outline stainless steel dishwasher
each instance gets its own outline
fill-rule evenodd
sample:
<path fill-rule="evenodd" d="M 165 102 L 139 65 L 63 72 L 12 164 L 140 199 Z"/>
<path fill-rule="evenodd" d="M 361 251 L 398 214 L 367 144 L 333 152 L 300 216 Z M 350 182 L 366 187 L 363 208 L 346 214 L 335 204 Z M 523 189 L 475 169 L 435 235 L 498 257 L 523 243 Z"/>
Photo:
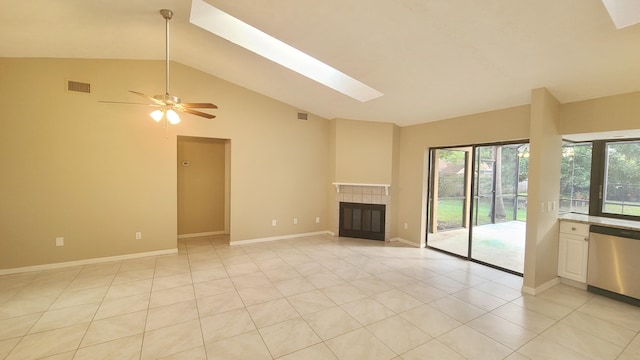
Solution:
<path fill-rule="evenodd" d="M 590 229 L 587 281 L 589 291 L 611 297 L 640 306 L 640 231 L 592 225 Z"/>

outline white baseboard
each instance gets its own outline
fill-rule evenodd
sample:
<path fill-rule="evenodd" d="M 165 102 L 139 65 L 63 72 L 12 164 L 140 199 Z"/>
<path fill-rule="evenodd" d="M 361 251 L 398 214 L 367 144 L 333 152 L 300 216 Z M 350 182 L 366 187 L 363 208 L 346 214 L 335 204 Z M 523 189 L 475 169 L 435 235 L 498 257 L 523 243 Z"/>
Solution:
<path fill-rule="evenodd" d="M 421 245 L 408 240 L 401 238 L 398 237 L 390 239 L 390 242 L 400 242 L 414 247 L 421 248 Z"/>
<path fill-rule="evenodd" d="M 560 283 L 560 279 L 561 278 L 557 277 L 556 278 L 549 281 L 535 288 L 527 287 L 528 286 L 523 286 L 521 291 L 526 294 L 533 295 L 537 295 L 555 286 Z"/>
<path fill-rule="evenodd" d="M 210 236 L 219 235 L 223 235 L 226 233 L 223 231 L 215 231 L 213 232 L 208 232 L 198 233 L 186 234 L 178 235 L 178 239 L 184 239 L 197 237 Z"/>
<path fill-rule="evenodd" d="M 561 283 L 578 288 L 583 290 L 587 290 L 587 285 L 588 284 L 577 281 L 569 279 L 563 278 L 561 276 L 560 281 Z"/>
<path fill-rule="evenodd" d="M 172 249 L 160 250 L 147 252 L 105 257 L 80 260 L 57 263 L 46 264 L 8 269 L 0 269 L 0 275 L 5 275 L 26 272 L 38 271 L 62 268 L 76 266 L 87 265 L 108 262 L 126 260 L 145 257 L 173 254 L 178 252 L 178 248 Z"/>
<path fill-rule="evenodd" d="M 230 246 L 251 244 L 272 241 L 283 240 L 295 238 L 312 236 L 323 235 L 332 235 L 331 231 L 318 231 L 320 232 L 315 232 L 296 234 L 287 235 L 271 237 L 234 241 L 230 242 Z"/>

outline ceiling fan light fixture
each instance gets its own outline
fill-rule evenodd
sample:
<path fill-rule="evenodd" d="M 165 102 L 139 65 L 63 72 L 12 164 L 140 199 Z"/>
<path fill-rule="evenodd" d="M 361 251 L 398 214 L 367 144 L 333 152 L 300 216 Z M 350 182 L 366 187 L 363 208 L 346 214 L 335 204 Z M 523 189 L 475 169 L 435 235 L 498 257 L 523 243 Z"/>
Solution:
<path fill-rule="evenodd" d="M 158 109 L 159 110 L 154 110 L 154 111 L 150 113 L 150 115 L 156 122 L 160 122 L 160 121 L 163 117 L 164 116 L 164 112 L 163 111 Z"/>
<path fill-rule="evenodd" d="M 166 111 L 166 117 L 170 124 L 175 125 L 179 123 L 180 123 L 181 120 L 177 112 L 172 109 L 170 109 Z"/>

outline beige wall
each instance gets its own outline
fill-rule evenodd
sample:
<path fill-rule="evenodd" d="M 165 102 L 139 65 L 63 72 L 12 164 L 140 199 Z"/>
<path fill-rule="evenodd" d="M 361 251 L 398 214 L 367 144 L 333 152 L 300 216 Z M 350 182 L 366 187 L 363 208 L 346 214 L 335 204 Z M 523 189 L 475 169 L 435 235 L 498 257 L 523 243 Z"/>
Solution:
<path fill-rule="evenodd" d="M 0 125 L 0 161 L 3 165 L 3 174 L 0 178 L 0 269 L 171 249 L 176 249 L 177 223 L 177 135 L 230 139 L 230 229 L 232 241 L 314 232 L 326 230 L 329 156 L 329 121 L 310 114 L 308 122 L 297 120 L 297 109 L 177 63 L 171 63 L 172 92 L 187 101 L 198 102 L 212 101 L 220 107 L 214 120 L 185 115 L 181 124 L 165 129 L 150 119 L 148 107 L 99 103 L 98 100 L 139 101 L 128 89 L 154 95 L 164 91 L 164 67 L 161 61 L 78 60 L 58 59 L 2 59 L 0 63 L 0 96 L 12 105 L 6 107 Z M 92 94 L 66 93 L 64 79 L 91 82 Z M 65 237 L 65 247 L 55 247 L 55 237 Z M 137 231 L 142 232 L 143 240 L 134 240 Z M 271 219 L 278 219 L 278 226 L 271 227 Z M 299 217 L 299 223 L 293 226 L 292 217 Z M 315 216 L 321 217 L 320 225 L 315 223 Z"/>
<path fill-rule="evenodd" d="M 178 235 L 200 234 L 207 233 L 225 233 L 225 171 L 226 167 L 225 157 L 226 140 L 194 137 L 181 137 L 177 138 L 178 154 L 177 168 L 178 202 L 178 211 L 177 215 L 178 227 Z"/>
<path fill-rule="evenodd" d="M 397 230 L 400 225 L 398 223 L 398 210 L 400 206 L 399 198 L 400 190 L 400 138 L 401 128 L 395 125 L 393 127 L 392 165 L 392 180 L 391 182 L 392 186 L 390 190 L 391 199 L 390 212 L 391 219 L 390 224 L 391 224 L 390 235 L 391 239 L 394 239 L 398 237 Z"/>
<path fill-rule="evenodd" d="M 192 101 L 212 101 L 220 107 L 215 112 L 217 118 L 211 120 L 193 117 L 177 126 L 177 135 L 230 139 L 230 191 L 230 237 L 232 242 L 310 233 L 327 230 L 327 192 L 330 181 L 327 172 L 329 165 L 329 121 L 310 113 L 306 121 L 297 119 L 298 109 L 246 89 L 205 74 L 178 63 L 172 63 L 172 92 Z M 277 220 L 277 226 L 271 226 L 271 220 Z M 293 224 L 293 217 L 298 217 L 298 224 Z M 315 223 L 316 216 L 321 218 L 320 223 Z"/>
<path fill-rule="evenodd" d="M 557 208 L 557 202 L 559 198 L 561 149 L 562 141 L 558 128 L 560 108 L 560 104 L 546 88 L 532 90 L 531 113 L 530 144 L 527 220 L 525 255 L 524 286 L 531 293 L 535 293 L 537 288 L 541 287 L 557 278 L 558 237 Z M 549 203 L 554 207 L 549 209 Z"/>
<path fill-rule="evenodd" d="M 430 147 L 454 146 L 514 140 L 529 139 L 529 105 L 516 107 L 441 121 L 400 128 L 399 165 L 399 186 L 397 187 L 399 204 L 397 218 L 397 232 L 397 236 L 418 245 L 424 246 L 427 187 L 427 160 L 426 155 Z M 404 223 L 408 225 L 404 230 Z"/>
<path fill-rule="evenodd" d="M 161 62 L 18 59 L 0 59 L 0 96 L 12 106 L 5 106 L 0 126 L 0 161 L 3 165 L 0 183 L 0 240 L 3 249 L 0 253 L 0 269 L 176 248 L 176 140 L 174 128 L 169 129 L 168 137 L 159 125 L 149 120 L 147 108 L 128 105 L 102 104 L 98 100 L 138 101 L 125 91 L 131 89 L 148 92 L 153 87 L 162 88 L 162 80 L 157 78 L 158 73 L 162 74 Z M 65 79 L 91 82 L 93 94 L 68 93 Z M 65 247 L 55 247 L 55 237 L 64 237 Z M 135 232 L 142 232 L 142 240 L 135 240 Z"/>
<path fill-rule="evenodd" d="M 334 182 L 381 184 L 392 184 L 393 163 L 394 129 L 395 125 L 386 123 L 339 119 L 335 121 L 335 145 L 336 153 Z"/>
<path fill-rule="evenodd" d="M 560 115 L 559 130 L 561 134 L 575 134 L 638 129 L 640 128 L 640 91 L 631 93 L 588 100 L 584 101 L 562 104 L 560 110 Z"/>

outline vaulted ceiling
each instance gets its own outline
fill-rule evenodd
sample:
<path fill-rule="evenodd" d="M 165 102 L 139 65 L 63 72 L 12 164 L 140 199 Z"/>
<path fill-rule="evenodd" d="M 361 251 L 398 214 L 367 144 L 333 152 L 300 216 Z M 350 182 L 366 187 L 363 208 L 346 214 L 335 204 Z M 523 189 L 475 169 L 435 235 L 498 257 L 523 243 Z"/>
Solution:
<path fill-rule="evenodd" d="M 600 0 L 276 0 L 205 0 L 210 4 L 283 41 L 384 93 L 382 97 L 366 102 L 360 102 L 308 79 L 189 23 L 191 0 L 11 0 L 4 2 L 0 19 L 0 57 L 108 58 L 113 59 L 164 59 L 164 20 L 158 12 L 164 7 L 175 12 L 171 25 L 171 59 L 323 117 L 390 122 L 403 126 L 530 103 L 530 89 L 546 87 L 563 103 L 640 90 L 640 24 L 617 29 Z"/>

